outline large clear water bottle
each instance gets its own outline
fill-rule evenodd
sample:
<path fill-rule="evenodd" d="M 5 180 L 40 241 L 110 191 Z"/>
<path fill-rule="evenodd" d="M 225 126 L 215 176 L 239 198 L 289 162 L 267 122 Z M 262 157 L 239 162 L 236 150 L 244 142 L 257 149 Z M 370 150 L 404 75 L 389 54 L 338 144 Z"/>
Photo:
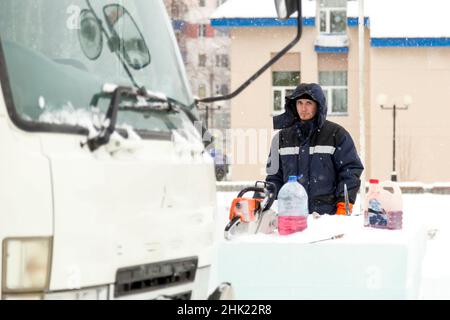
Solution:
<path fill-rule="evenodd" d="M 297 176 L 289 176 L 288 182 L 281 188 L 278 194 L 278 231 L 280 235 L 286 235 L 301 231 L 307 228 L 307 219 L 309 214 L 308 205 L 308 196 L 305 189 L 298 181 Z"/>

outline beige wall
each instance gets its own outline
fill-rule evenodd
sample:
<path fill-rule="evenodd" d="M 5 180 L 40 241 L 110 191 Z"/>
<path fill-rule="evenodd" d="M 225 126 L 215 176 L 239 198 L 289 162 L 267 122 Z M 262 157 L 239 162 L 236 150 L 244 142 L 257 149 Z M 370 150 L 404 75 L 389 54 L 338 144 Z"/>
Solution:
<path fill-rule="evenodd" d="M 288 52 L 281 58 L 270 67 L 271 72 L 272 71 L 286 71 L 288 72 L 294 70 L 300 70 L 301 56 L 302 55 L 298 52 L 294 53 L 290 52 Z M 271 57 L 272 59 L 276 54 L 277 53 L 273 53 L 272 52 Z"/>
<path fill-rule="evenodd" d="M 236 164 L 238 150 L 237 143 L 230 140 L 233 147 L 232 158 L 235 163 L 232 167 L 232 180 L 250 180 L 263 179 L 265 175 L 265 165 L 270 145 L 272 130 L 272 85 L 271 71 L 283 69 L 287 64 L 292 65 L 293 55 L 300 58 L 301 82 L 318 82 L 318 56 L 314 49 L 314 42 L 316 38 L 316 28 L 306 27 L 303 31 L 301 41 L 289 51 L 294 54 L 280 62 L 261 76 L 231 102 L 231 128 L 236 129 L 245 129 L 248 135 L 252 129 L 256 129 L 259 135 L 265 136 L 263 130 L 268 132 L 265 141 L 258 141 L 257 163 L 252 159 L 244 164 L 241 157 L 240 164 Z M 236 88 L 247 79 L 276 53 L 295 37 L 296 28 L 238 28 L 232 30 L 231 67 L 231 85 L 232 89 Z M 359 117 L 357 101 L 358 95 L 357 82 L 358 76 L 357 61 L 353 61 L 357 55 L 357 51 L 349 55 L 348 67 L 349 77 L 349 108 L 348 116 L 333 116 L 328 119 L 342 125 L 350 132 L 355 139 L 355 143 L 359 143 Z M 246 154 L 246 160 L 249 160 L 250 154 Z M 248 146 L 252 144 L 247 141 Z"/>
<path fill-rule="evenodd" d="M 370 47 L 370 30 L 366 29 L 365 46 L 365 86 L 366 154 L 365 163 L 367 179 L 372 178 L 389 179 L 392 169 L 392 112 L 380 109 L 377 103 L 377 96 L 382 93 L 388 96 L 389 107 L 395 101 L 401 106 L 404 94 L 409 94 L 414 100 L 408 111 L 397 111 L 397 171 L 400 181 L 418 181 L 425 182 L 450 181 L 450 168 L 448 168 L 450 153 L 450 105 L 450 48 L 382 48 Z M 246 147 L 240 147 L 247 150 L 245 159 L 240 158 L 240 164 L 232 164 L 232 180 L 256 180 L 265 178 L 265 167 L 272 131 L 272 97 L 271 72 L 267 71 L 231 102 L 231 129 L 244 129 L 237 135 L 253 135 L 254 142 L 247 141 Z M 237 28 L 232 30 L 231 63 L 231 88 L 235 89 L 247 79 L 295 36 L 296 28 Z M 329 116 L 328 119 L 344 126 L 351 134 L 358 149 L 360 138 L 358 95 L 358 28 L 347 28 L 350 43 L 348 57 L 348 116 Z M 301 82 L 318 82 L 318 55 L 314 50 L 314 41 L 316 37 L 316 28 L 305 27 L 300 42 L 290 52 L 295 53 L 300 59 Z M 237 142 L 230 141 L 233 146 L 232 161 L 237 162 Z M 274 70 L 285 64 L 293 64 L 293 61 L 280 63 Z"/>
<path fill-rule="evenodd" d="M 256 129 L 258 136 L 266 138 L 259 138 L 257 150 L 257 162 L 254 161 L 232 165 L 232 180 L 256 180 L 265 178 L 265 166 L 270 146 L 272 131 L 272 78 L 270 70 L 264 73 L 231 102 L 231 129 L 245 129 L 248 133 Z M 232 30 L 231 63 L 231 86 L 232 90 L 236 88 L 251 76 L 270 59 L 272 55 L 287 45 L 295 36 L 296 28 L 237 28 Z M 317 81 L 317 57 L 311 44 L 315 38 L 315 28 L 305 28 L 302 37 L 302 41 L 293 48 L 290 52 L 300 53 L 301 61 L 301 80 L 313 82 Z M 230 142 L 234 147 L 231 158 L 236 162 L 238 156 L 237 143 Z M 246 154 L 248 159 L 251 154 Z"/>
<path fill-rule="evenodd" d="M 397 106 L 403 106 L 403 96 L 408 93 L 414 101 L 407 111 L 397 111 L 397 171 L 401 181 L 418 181 L 425 182 L 450 181 L 450 63 L 450 48 L 429 47 L 419 48 L 390 48 L 371 48 L 371 83 L 372 151 L 370 155 L 373 163 L 373 174 L 384 178 L 388 177 L 392 169 L 392 111 L 381 110 L 377 102 L 377 96 L 382 93 L 388 95 L 387 104 L 390 108 L 395 102 Z"/>
<path fill-rule="evenodd" d="M 348 108 L 349 110 L 348 117 L 345 117 L 339 121 L 334 117 L 330 117 L 329 120 L 334 121 L 342 125 L 349 131 L 353 138 L 361 157 L 360 142 L 360 122 L 359 99 L 359 53 L 358 28 L 347 28 L 347 34 L 349 37 L 348 70 Z M 362 158 L 365 168 L 364 172 L 367 180 L 372 174 L 372 163 L 370 158 L 372 143 L 370 132 L 371 128 L 370 97 L 370 89 L 371 85 L 370 72 L 370 36 L 367 27 L 365 30 L 365 52 L 364 61 L 365 59 L 364 82 L 365 87 L 364 94 L 365 136 L 365 158 Z"/>

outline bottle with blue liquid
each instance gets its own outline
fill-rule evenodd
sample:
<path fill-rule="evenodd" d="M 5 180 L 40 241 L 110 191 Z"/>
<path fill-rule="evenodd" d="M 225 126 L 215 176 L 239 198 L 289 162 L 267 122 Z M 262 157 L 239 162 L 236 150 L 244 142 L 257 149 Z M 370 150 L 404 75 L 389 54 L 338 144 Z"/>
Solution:
<path fill-rule="evenodd" d="M 280 235 L 286 235 L 302 231 L 307 228 L 307 219 L 309 215 L 308 204 L 308 196 L 306 191 L 302 185 L 298 181 L 298 176 L 289 176 L 288 182 L 281 188 L 278 194 L 278 231 Z"/>

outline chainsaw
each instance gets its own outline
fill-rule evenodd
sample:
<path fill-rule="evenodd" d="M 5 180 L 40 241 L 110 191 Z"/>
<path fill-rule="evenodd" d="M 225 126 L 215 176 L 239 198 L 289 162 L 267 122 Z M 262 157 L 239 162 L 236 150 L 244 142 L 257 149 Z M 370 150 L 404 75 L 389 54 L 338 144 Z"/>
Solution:
<path fill-rule="evenodd" d="M 237 196 L 232 202 L 229 215 L 229 221 L 225 228 L 224 233 L 225 239 L 230 240 L 235 236 L 261 233 L 268 234 L 273 233 L 277 226 L 277 216 L 275 212 L 270 209 L 275 199 L 276 194 L 275 193 L 276 187 L 273 183 L 262 181 L 257 181 L 254 187 L 248 187 L 240 191 Z M 247 198 L 243 196 L 249 192 L 254 192 L 253 198 Z"/>

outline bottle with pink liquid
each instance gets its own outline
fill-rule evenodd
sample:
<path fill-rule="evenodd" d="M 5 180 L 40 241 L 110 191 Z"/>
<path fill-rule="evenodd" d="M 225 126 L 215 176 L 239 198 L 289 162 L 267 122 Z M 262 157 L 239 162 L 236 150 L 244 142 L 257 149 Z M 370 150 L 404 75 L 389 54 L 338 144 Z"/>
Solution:
<path fill-rule="evenodd" d="M 307 219 L 309 214 L 308 205 L 308 197 L 305 189 L 298 181 L 297 176 L 289 176 L 288 182 L 281 188 L 278 194 L 278 231 L 280 235 L 286 235 L 302 231 L 307 228 Z"/>
<path fill-rule="evenodd" d="M 403 207 L 401 190 L 396 183 L 389 181 L 385 181 L 381 183 L 376 179 L 371 179 L 368 192 L 365 203 L 364 224 L 367 227 L 396 230 L 402 229 Z"/>

